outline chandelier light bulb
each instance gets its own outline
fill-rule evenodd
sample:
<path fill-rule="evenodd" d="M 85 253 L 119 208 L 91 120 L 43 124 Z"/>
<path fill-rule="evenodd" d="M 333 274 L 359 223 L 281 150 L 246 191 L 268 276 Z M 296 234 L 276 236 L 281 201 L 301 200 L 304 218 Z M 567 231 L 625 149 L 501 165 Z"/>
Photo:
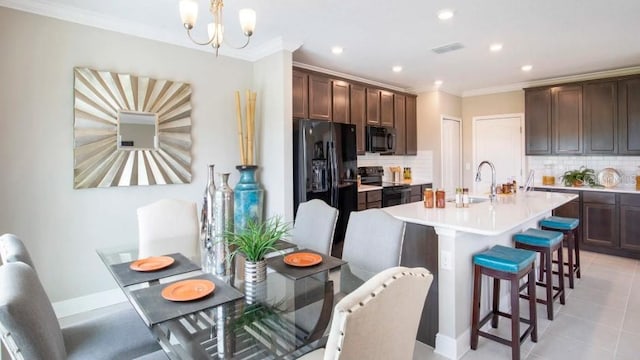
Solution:
<path fill-rule="evenodd" d="M 256 12 L 252 9 L 245 8 L 239 11 L 239 18 L 242 30 L 245 36 L 251 36 L 255 30 L 256 20 Z"/>
<path fill-rule="evenodd" d="M 215 48 L 219 48 L 223 41 L 223 34 L 224 28 L 222 24 L 209 23 L 208 26 L 208 30 L 209 40 L 211 41 L 211 45 Z"/>
<path fill-rule="evenodd" d="M 198 5 L 196 1 L 190 0 L 181 0 L 179 4 L 180 14 L 182 22 L 187 29 L 192 29 L 197 19 L 198 13 Z"/>

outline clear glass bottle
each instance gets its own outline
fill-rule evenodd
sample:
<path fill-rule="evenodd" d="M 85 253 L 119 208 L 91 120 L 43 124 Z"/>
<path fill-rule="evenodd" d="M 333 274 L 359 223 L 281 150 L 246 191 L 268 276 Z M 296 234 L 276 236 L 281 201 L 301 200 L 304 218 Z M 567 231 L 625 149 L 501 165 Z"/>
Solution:
<path fill-rule="evenodd" d="M 456 191 L 455 196 L 455 204 L 456 208 L 460 208 L 463 207 L 462 196 L 463 196 L 462 192 L 462 188 L 456 188 L 455 191 Z"/>
<path fill-rule="evenodd" d="M 467 188 L 463 188 L 463 198 L 462 196 L 463 207 L 468 208 L 470 203 L 469 193 L 469 189 Z"/>
<path fill-rule="evenodd" d="M 436 208 L 445 208 L 445 191 L 442 189 L 438 189 L 436 192 Z"/>
<path fill-rule="evenodd" d="M 554 168 L 553 164 L 545 164 L 544 167 L 542 178 L 542 184 L 544 185 L 551 186 L 555 185 L 555 181 Z"/>
<path fill-rule="evenodd" d="M 424 204 L 425 208 L 433 208 L 434 206 L 434 193 L 432 189 L 428 188 L 424 190 Z"/>

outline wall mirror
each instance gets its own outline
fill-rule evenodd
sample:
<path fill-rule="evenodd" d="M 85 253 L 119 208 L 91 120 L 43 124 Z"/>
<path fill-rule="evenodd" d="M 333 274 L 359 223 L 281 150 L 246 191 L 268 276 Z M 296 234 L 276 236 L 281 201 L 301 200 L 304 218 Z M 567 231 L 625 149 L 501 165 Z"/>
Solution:
<path fill-rule="evenodd" d="M 87 188 L 121 186 L 188 183 L 191 179 L 191 102 L 191 86 L 185 83 L 83 68 L 74 68 L 74 188 Z"/>

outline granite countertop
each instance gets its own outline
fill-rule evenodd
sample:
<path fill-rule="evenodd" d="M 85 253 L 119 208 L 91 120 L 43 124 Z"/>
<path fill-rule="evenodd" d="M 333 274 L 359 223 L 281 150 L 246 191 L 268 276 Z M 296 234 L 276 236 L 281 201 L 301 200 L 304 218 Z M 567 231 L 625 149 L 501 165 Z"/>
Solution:
<path fill-rule="evenodd" d="M 556 193 L 552 192 L 531 191 L 508 195 L 499 195 L 495 204 L 488 201 L 473 203 L 467 208 L 456 208 L 454 203 L 448 201 L 443 208 L 425 208 L 422 202 L 418 202 L 383 208 L 386 212 L 395 217 L 406 222 L 463 232 L 490 236 L 499 235 L 515 228 L 537 217 L 541 216 L 562 205 L 576 198 L 577 194 Z"/>
<path fill-rule="evenodd" d="M 640 194 L 640 191 L 636 189 L 635 185 L 619 185 L 613 188 L 595 187 L 584 186 L 580 187 L 569 187 L 562 185 L 544 185 L 537 183 L 539 184 L 534 184 L 533 188 L 550 189 L 566 190 L 583 191 L 593 191 L 608 192 L 623 193 Z"/>

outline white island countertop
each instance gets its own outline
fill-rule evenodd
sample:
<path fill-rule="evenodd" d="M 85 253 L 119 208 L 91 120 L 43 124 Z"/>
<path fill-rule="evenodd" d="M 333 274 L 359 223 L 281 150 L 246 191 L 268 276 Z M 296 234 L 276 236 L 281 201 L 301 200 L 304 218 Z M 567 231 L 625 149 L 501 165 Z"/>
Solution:
<path fill-rule="evenodd" d="M 405 222 L 442 228 L 475 234 L 492 236 L 504 233 L 530 220 L 540 216 L 578 197 L 574 194 L 531 191 L 529 192 L 521 192 L 511 195 L 499 195 L 495 204 L 488 201 L 473 203 L 467 208 L 456 208 L 454 202 L 447 202 L 445 208 L 425 208 L 423 202 L 412 203 L 383 208 L 387 213 Z"/>

